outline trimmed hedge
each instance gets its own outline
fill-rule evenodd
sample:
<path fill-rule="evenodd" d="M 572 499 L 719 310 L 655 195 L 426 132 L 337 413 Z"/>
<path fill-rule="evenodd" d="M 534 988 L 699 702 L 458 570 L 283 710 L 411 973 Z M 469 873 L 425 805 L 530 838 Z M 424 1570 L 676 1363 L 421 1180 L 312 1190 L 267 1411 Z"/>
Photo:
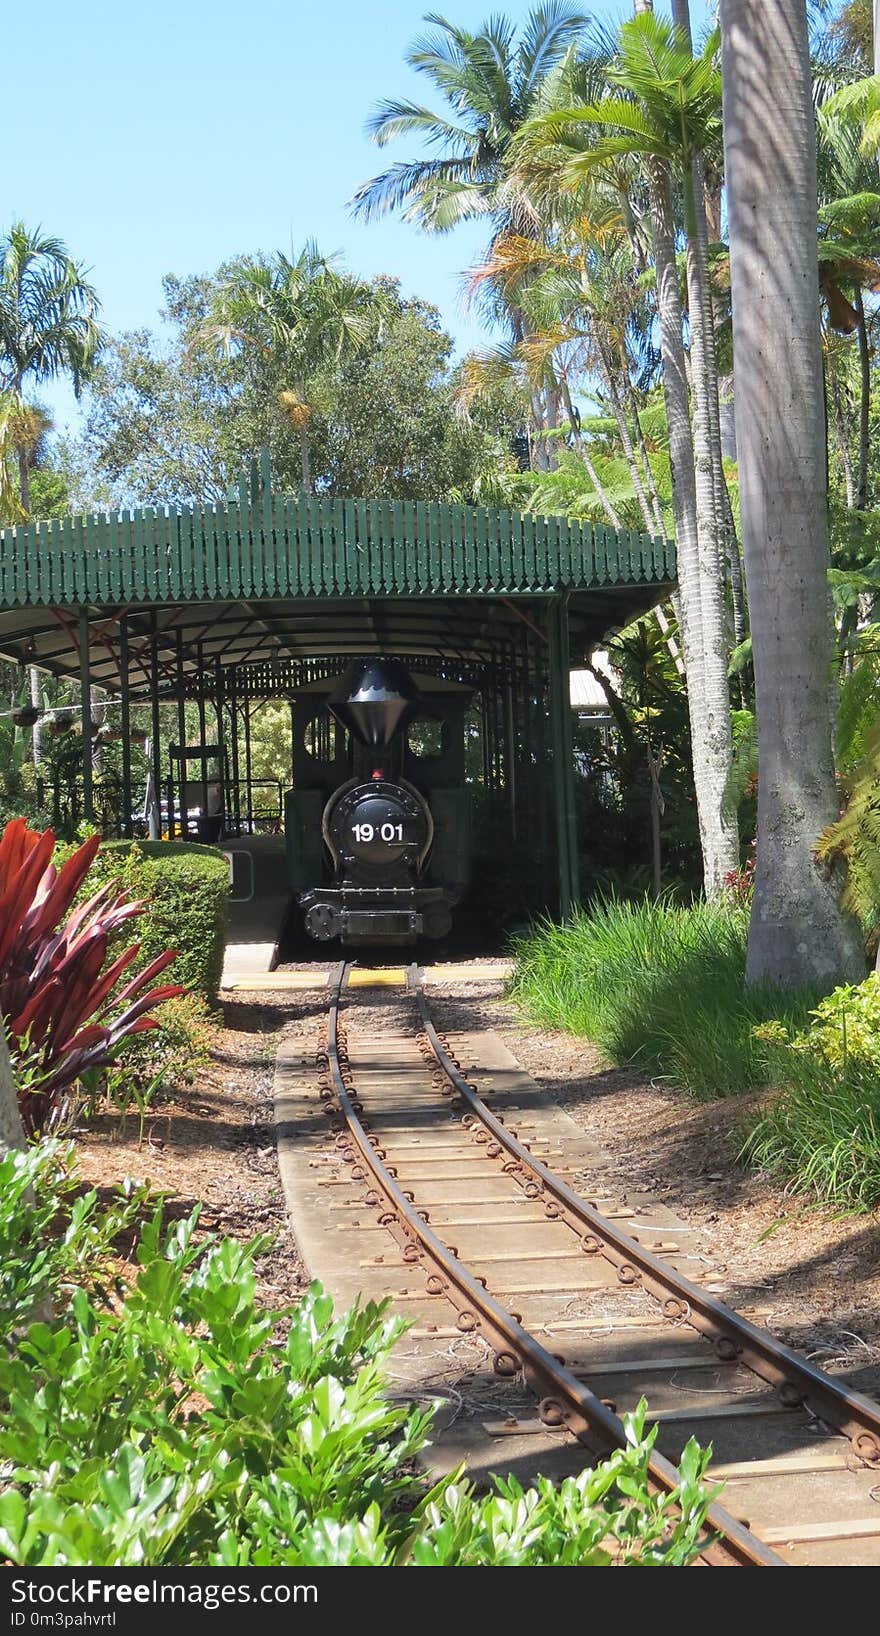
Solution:
<path fill-rule="evenodd" d="M 136 841 L 105 841 L 87 877 L 86 889 L 90 896 L 109 877 L 116 877 L 129 895 L 150 900 L 149 907 L 135 929 L 144 944 L 138 964 L 144 964 L 171 946 L 180 951 L 171 971 L 172 979 L 200 992 L 209 1000 L 215 999 L 222 972 L 228 918 L 229 876 L 226 860 L 213 848 L 196 843 Z"/>

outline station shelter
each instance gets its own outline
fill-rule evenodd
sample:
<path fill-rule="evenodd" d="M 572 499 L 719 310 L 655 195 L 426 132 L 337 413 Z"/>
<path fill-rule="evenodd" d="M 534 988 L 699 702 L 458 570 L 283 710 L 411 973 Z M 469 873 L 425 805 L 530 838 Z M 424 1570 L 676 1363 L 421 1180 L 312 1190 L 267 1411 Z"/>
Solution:
<path fill-rule="evenodd" d="M 473 772 L 499 849 L 516 846 L 550 882 L 548 901 L 565 917 L 579 899 L 579 851 L 589 840 L 577 834 L 570 676 L 611 632 L 668 597 L 675 584 L 674 546 L 664 538 L 484 506 L 311 497 L 273 491 L 268 456 L 263 453 L 224 503 L 71 516 L 0 530 L 0 657 L 71 680 L 78 691 L 83 727 L 76 752 L 75 802 L 80 815 L 125 838 L 145 822 L 154 838 L 193 833 L 192 812 L 201 840 L 247 836 L 283 825 L 283 791 L 254 776 L 251 741 L 255 713 L 265 701 L 290 703 L 292 726 L 303 691 L 342 672 L 355 656 L 400 657 L 413 673 L 473 689 Z M 121 777 L 115 811 L 96 799 L 93 699 L 104 695 L 119 702 Z M 147 800 L 132 773 L 132 745 L 139 733 L 147 748 Z M 160 723 L 176 708 L 174 742 Z"/>

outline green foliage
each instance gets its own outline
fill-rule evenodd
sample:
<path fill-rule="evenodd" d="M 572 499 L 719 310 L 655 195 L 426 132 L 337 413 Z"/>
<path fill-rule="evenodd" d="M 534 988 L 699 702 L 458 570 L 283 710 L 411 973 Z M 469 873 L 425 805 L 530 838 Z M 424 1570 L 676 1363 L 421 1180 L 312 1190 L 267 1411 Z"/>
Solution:
<path fill-rule="evenodd" d="M 880 976 L 874 972 L 859 985 L 841 985 L 812 1009 L 808 1026 L 794 1031 L 777 1022 L 755 1030 L 766 1052 L 772 1081 L 778 1088 L 747 1129 L 742 1155 L 753 1165 L 784 1181 L 789 1191 L 806 1194 L 849 1211 L 873 1210 L 880 1204 Z"/>
<path fill-rule="evenodd" d="M 712 1451 L 701 1451 L 692 1438 L 683 1451 L 679 1467 L 680 1484 L 675 1498 L 650 1492 L 647 1461 L 659 1428 L 645 1432 L 646 1406 L 643 1400 L 628 1422 L 629 1443 L 594 1469 L 587 1468 L 557 1485 L 542 1477 L 526 1492 L 514 1478 L 495 1478 L 495 1492 L 476 1500 L 469 1484 L 443 1484 L 421 1509 L 419 1532 L 408 1542 L 407 1557 L 415 1566 L 595 1566 L 603 1565 L 684 1566 L 694 1559 L 710 1501 L 704 1480 Z"/>
<path fill-rule="evenodd" d="M 642 896 L 652 875 L 652 786 L 648 755 L 655 761 L 662 810 L 660 816 L 661 861 L 664 877 L 685 891 L 697 886 L 702 873 L 691 760 L 687 701 L 665 637 L 654 616 L 635 621 L 609 643 L 608 655 L 615 672 L 611 686 L 617 695 L 613 734 L 607 736 L 591 725 L 575 723 L 576 765 L 583 776 L 577 780 L 578 826 L 585 843 L 581 864 L 582 889 L 586 899 L 598 895 Z"/>
<path fill-rule="evenodd" d="M 69 478 L 80 503 L 185 503 L 222 501 L 256 449 L 268 447 L 276 486 L 298 490 L 302 477 L 297 431 L 277 396 L 286 386 L 282 359 L 270 350 L 244 345 L 229 355 L 203 345 L 204 329 L 220 288 L 244 263 L 240 257 L 209 278 L 164 279 L 165 320 L 170 339 L 162 342 L 148 329 L 122 335 L 106 351 L 89 389 L 87 432 L 80 444 L 64 449 Z M 322 493 L 393 498 L 446 498 L 453 488 L 469 498 L 509 441 L 518 422 L 504 405 L 497 424 L 476 413 L 469 422 L 456 413 L 450 337 L 443 330 L 436 309 L 423 301 L 403 299 L 395 281 L 376 280 L 364 318 L 370 340 L 357 356 L 326 362 L 313 382 L 309 438 L 313 485 Z"/>
<path fill-rule="evenodd" d="M 82 1189 L 71 1166 L 73 1150 L 49 1139 L 24 1151 L 6 1151 L 0 1158 L 0 1344 L 9 1347 L 33 1314 L 66 1305 L 74 1287 L 99 1297 L 114 1285 L 110 1258 L 116 1239 L 130 1230 L 144 1203 L 143 1190 L 124 1189 L 109 1207 L 100 1205 L 96 1192 Z"/>
<path fill-rule="evenodd" d="M 787 1190 L 854 1213 L 876 1209 L 880 1203 L 880 1085 L 876 1061 L 853 1055 L 835 1069 L 825 1053 L 835 1030 L 824 1025 L 822 1044 L 805 1046 L 804 1037 L 785 1038 L 785 1029 L 763 1043 L 776 1089 L 757 1118 L 748 1125 L 742 1149 L 743 1160 L 783 1183 Z"/>
<path fill-rule="evenodd" d="M 228 913 L 229 877 L 226 862 L 215 849 L 190 842 L 105 842 L 89 875 L 92 891 L 106 879 L 116 878 L 128 896 L 148 899 L 148 907 L 139 925 L 143 946 L 135 970 L 169 947 L 179 950 L 174 966 L 175 980 L 211 999 L 216 995 L 222 971 Z"/>
<path fill-rule="evenodd" d="M 844 860 L 847 867 L 847 880 L 842 903 L 859 918 L 867 932 L 875 931 L 880 911 L 880 718 L 876 718 L 863 737 L 861 757 L 849 781 L 849 800 L 839 819 L 827 828 L 817 842 L 816 852 L 819 858 L 827 861 Z"/>
<path fill-rule="evenodd" d="M 753 712 L 746 710 L 736 710 L 732 712 L 733 726 L 734 755 L 725 790 L 725 804 L 731 812 L 737 813 L 746 796 L 754 792 L 757 783 L 758 767 L 758 739 L 757 720 Z"/>
<path fill-rule="evenodd" d="M 851 1062 L 880 1072 L 880 974 L 873 972 L 859 984 L 839 986 L 810 1013 L 812 1021 L 808 1030 L 796 1037 L 794 1044 L 813 1052 L 835 1069 L 845 1070 Z"/>
<path fill-rule="evenodd" d="M 201 993 L 191 991 L 164 1002 L 157 1014 L 158 1028 L 137 1036 L 126 1053 L 126 1061 L 132 1070 L 149 1081 L 158 1075 L 164 1089 L 192 1083 L 211 1060 L 211 1052 L 216 1040 L 217 1027 L 209 1006 Z"/>
<path fill-rule="evenodd" d="M 687 907 L 648 899 L 633 903 L 603 901 L 565 927 L 543 922 L 515 945 L 516 961 L 510 992 L 538 1022 L 592 1039 L 615 1063 L 632 1063 L 703 1100 L 745 1091 L 766 1081 L 766 1052 L 753 1027 L 768 1018 L 790 1017 L 793 1025 L 805 1019 L 810 1000 L 763 986 L 747 986 L 744 974 L 749 911 L 741 903 L 695 903 Z"/>
<path fill-rule="evenodd" d="M 89 1118 L 102 1106 L 116 1111 L 124 1135 L 129 1115 L 136 1114 L 139 1146 L 143 1144 L 147 1115 L 156 1102 L 176 1089 L 192 1084 L 211 1061 L 211 1051 L 216 1039 L 216 1027 L 205 999 L 197 992 L 187 992 L 164 1002 L 157 1014 L 157 1027 L 127 1042 L 117 1061 L 103 1073 L 84 1077 L 88 1094 L 84 1117 Z"/>
<path fill-rule="evenodd" d="M 0 1553 L 19 1566 L 531 1565 L 687 1565 L 705 1533 L 707 1455 L 690 1442 L 682 1457 L 679 1489 L 666 1499 L 651 1493 L 647 1466 L 656 1428 L 646 1436 L 644 1403 L 630 1420 L 628 1445 L 598 1467 L 555 1487 L 544 1481 L 526 1492 L 509 1479 L 480 1499 L 456 1474 L 426 1493 L 411 1464 L 425 1444 L 433 1416 L 386 1398 L 382 1368 L 403 1326 L 373 1303 L 334 1320 L 330 1300 L 315 1284 L 297 1307 L 269 1313 L 257 1305 L 254 1255 L 266 1242 L 196 1241 L 196 1216 L 167 1227 L 159 1211 L 145 1217 L 142 1199 L 122 1202 L 100 1219 L 94 1192 L 68 1203 L 72 1184 L 59 1174 L 57 1156 L 50 1147 L 0 1162 L 0 1268 L 6 1321 L 0 1343 L 0 1463 Z M 135 1276 L 113 1304 L 95 1294 L 94 1262 L 103 1263 L 113 1234 L 130 1225 L 136 1207 L 142 1216 Z M 22 1322 L 50 1294 L 55 1300 L 51 1318 Z M 32 1275 L 35 1246 L 46 1243 L 41 1276 Z"/>
<path fill-rule="evenodd" d="M 167 276 L 163 281 L 164 308 L 161 315 L 170 339 L 162 340 L 146 328 L 121 334 L 105 350 L 89 387 L 85 439 L 65 449 L 81 504 L 176 504 L 222 502 L 256 448 L 271 447 L 274 469 L 293 478 L 295 451 L 290 427 L 285 428 L 276 400 L 274 376 L 264 354 L 254 347 L 232 358 L 222 357 L 195 344 L 218 287 L 218 278 Z M 224 275 L 235 263 L 220 269 Z"/>
<path fill-rule="evenodd" d="M 516 208 L 507 161 L 511 141 L 519 127 L 544 104 L 585 26 L 586 16 L 559 0 L 554 4 L 534 7 L 525 18 L 518 41 L 514 22 L 502 15 L 490 16 L 474 33 L 434 14 L 428 17 L 433 32 L 416 40 L 406 56 L 411 68 L 426 77 L 447 107 L 440 111 L 408 101 L 388 100 L 378 104 L 369 122 L 369 132 L 381 148 L 403 136 L 417 141 L 421 157 L 399 161 L 358 189 L 354 208 L 369 219 L 394 210 L 431 231 L 447 231 L 465 220 L 489 215 L 509 221 Z"/>
<path fill-rule="evenodd" d="M 325 492 L 369 498 L 448 499 L 453 491 L 472 500 L 479 472 L 501 462 L 512 431 L 509 421 L 494 436 L 490 417 L 476 412 L 469 420 L 456 413 L 450 369 L 452 342 L 440 325 L 437 310 L 424 301 L 402 299 L 396 282 L 382 278 L 373 288 L 382 294 L 383 304 L 369 315 L 369 344 L 340 367 L 332 384 L 332 408 L 316 418 L 312 439 L 312 458 Z"/>

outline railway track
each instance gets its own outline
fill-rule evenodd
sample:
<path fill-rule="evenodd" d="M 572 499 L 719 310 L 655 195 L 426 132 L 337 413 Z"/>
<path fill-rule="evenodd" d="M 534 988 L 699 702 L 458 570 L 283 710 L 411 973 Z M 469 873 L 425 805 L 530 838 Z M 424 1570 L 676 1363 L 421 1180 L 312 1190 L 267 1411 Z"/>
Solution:
<path fill-rule="evenodd" d="M 676 1486 L 675 1459 L 691 1434 L 725 1452 L 709 1475 L 725 1482 L 724 1502 L 709 1514 L 714 1536 L 700 1559 L 708 1566 L 880 1564 L 880 1406 L 824 1372 L 696 1284 L 644 1238 L 650 1223 L 628 1232 L 616 1218 L 633 1212 L 601 1209 L 581 1197 L 526 1134 L 527 1117 L 511 1122 L 487 1105 L 493 1090 L 468 1078 L 432 1017 L 416 966 L 407 971 L 409 1027 L 358 1029 L 358 1004 L 348 987 L 351 967 L 343 963 L 333 974 L 328 1011 L 324 1103 L 332 1124 L 335 1157 L 376 1225 L 397 1248 L 371 1258 L 392 1277 L 401 1268 L 418 1280 L 412 1289 L 388 1291 L 424 1310 L 445 1312 L 452 1332 L 483 1340 L 498 1384 L 525 1382 L 537 1403 L 530 1419 L 518 1413 L 485 1425 L 490 1437 L 552 1432 L 600 1457 L 626 1438 L 621 1415 L 645 1396 L 659 1425 L 650 1478 L 659 1490 Z M 616 1312 L 600 1345 L 589 1322 L 552 1316 L 579 1292 L 615 1291 Z"/>

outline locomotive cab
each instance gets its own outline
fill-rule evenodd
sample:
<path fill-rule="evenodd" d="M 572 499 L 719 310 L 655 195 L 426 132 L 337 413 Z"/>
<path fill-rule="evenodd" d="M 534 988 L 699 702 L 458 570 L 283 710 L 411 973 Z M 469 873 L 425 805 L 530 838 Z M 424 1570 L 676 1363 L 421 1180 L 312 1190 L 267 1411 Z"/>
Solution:
<path fill-rule="evenodd" d="M 466 887 L 470 849 L 468 800 L 464 784 L 464 715 L 471 698 L 471 689 L 430 677 L 421 690 L 400 660 L 376 659 L 353 663 L 338 686 L 325 682 L 317 694 L 304 690 L 294 703 L 294 789 L 287 793 L 286 818 L 289 875 L 310 935 L 323 942 L 338 938 L 345 944 L 411 944 L 421 937 L 443 937 L 451 927 L 451 911 Z"/>

